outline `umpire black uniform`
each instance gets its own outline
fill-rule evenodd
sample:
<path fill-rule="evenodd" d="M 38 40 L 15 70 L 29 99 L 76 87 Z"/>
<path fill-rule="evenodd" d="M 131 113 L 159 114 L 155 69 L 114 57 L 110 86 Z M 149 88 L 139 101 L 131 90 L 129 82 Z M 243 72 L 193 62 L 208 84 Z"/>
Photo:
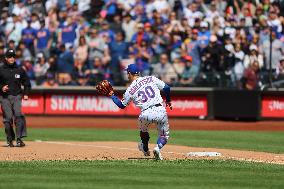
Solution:
<path fill-rule="evenodd" d="M 15 51 L 12 49 L 8 49 L 5 54 L 5 61 L 4 65 L 0 69 L 0 87 L 2 94 L 2 103 L 3 121 L 7 138 L 7 143 L 8 147 L 13 147 L 13 140 L 17 139 L 16 147 L 21 147 L 26 146 L 22 140 L 23 137 L 26 137 L 26 123 L 25 118 L 21 110 L 22 102 L 23 97 L 26 101 L 28 98 L 28 94 L 31 88 L 30 81 L 26 73 L 23 68 L 16 65 L 15 60 Z M 13 123 L 15 123 L 16 129 L 16 137 L 13 127 Z M 22 90 L 22 86 L 24 86 L 24 90 Z"/>

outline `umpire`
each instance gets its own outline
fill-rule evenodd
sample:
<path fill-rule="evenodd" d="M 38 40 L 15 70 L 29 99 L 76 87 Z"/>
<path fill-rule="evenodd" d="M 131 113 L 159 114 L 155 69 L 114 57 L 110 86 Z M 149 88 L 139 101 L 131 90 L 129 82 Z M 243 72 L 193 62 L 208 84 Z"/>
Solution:
<path fill-rule="evenodd" d="M 16 147 L 22 147 L 26 145 L 22 140 L 23 137 L 26 137 L 26 123 L 25 118 L 21 110 L 22 102 L 22 98 L 27 101 L 28 97 L 28 94 L 31 88 L 30 81 L 26 73 L 23 68 L 16 65 L 15 60 L 16 55 L 14 49 L 8 49 L 5 54 L 5 60 L 4 64 L 0 69 L 0 86 L 2 97 L 2 103 L 3 121 L 5 129 L 7 140 L 7 147 L 14 147 L 13 140 L 15 140 L 15 133 L 13 127 L 13 123 L 15 123 L 16 129 Z M 22 90 L 22 86 L 24 86 L 24 90 Z"/>

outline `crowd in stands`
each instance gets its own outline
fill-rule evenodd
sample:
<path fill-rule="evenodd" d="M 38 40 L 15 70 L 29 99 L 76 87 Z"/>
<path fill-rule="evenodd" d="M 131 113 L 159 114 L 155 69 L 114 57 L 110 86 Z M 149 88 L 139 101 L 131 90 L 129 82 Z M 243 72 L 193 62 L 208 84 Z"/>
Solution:
<path fill-rule="evenodd" d="M 16 63 L 25 69 L 34 86 L 54 87 L 59 86 L 91 86 L 104 79 L 108 80 L 116 86 L 123 86 L 127 84 L 127 78 L 124 69 L 129 63 L 137 63 L 142 75 L 154 75 L 163 80 L 170 85 L 184 87 L 193 86 L 238 87 L 236 88 L 254 89 L 268 82 L 267 76 L 272 73 L 272 80 L 284 80 L 284 0 L 122 0 L 15 0 L 11 1 L 1 0 L 0 5 L 1 16 L 0 23 L 0 57 L 3 64 L 5 49 L 12 48 L 16 50 Z"/>

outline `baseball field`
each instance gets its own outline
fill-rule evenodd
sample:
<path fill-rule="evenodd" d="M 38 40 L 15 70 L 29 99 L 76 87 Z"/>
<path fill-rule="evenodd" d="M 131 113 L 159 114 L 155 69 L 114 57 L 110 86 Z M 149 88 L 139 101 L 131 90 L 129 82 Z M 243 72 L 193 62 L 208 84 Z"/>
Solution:
<path fill-rule="evenodd" d="M 282 121 L 239 122 L 194 120 L 184 119 L 170 119 L 171 131 L 169 142 L 163 150 L 164 161 L 156 161 L 151 157 L 146 159 L 137 148 L 137 142 L 139 138 L 139 133 L 136 127 L 136 119 L 128 118 L 57 117 L 27 117 L 29 136 L 26 140 L 26 148 L 5 148 L 4 130 L 0 136 L 1 143 L 0 150 L 0 188 L 107 188 L 259 188 L 280 188 L 284 188 L 284 125 Z M 205 156 L 187 156 L 194 152 L 218 152 L 218 156 L 211 157 Z M 150 143 L 152 149 L 156 141 L 157 132 L 152 125 Z"/>

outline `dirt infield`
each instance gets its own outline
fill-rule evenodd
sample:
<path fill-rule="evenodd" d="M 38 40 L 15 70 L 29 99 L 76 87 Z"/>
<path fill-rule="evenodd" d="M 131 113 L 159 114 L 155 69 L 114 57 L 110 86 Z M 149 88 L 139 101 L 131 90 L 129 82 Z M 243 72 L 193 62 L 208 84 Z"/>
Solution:
<path fill-rule="evenodd" d="M 154 159 L 152 158 L 145 158 L 142 153 L 137 150 L 137 143 L 131 142 L 76 142 L 72 141 L 68 142 L 44 141 L 27 142 L 27 146 L 23 148 L 12 148 L 4 147 L 5 142 L 3 141 L 0 147 L 0 161 L 12 161 L 51 160 L 116 160 L 139 159 Z M 284 164 L 284 154 L 276 154 L 260 152 L 245 151 L 224 149 L 204 148 L 199 148 L 182 146 L 166 145 L 163 151 L 164 158 L 168 160 L 181 159 L 211 158 L 216 159 L 229 159 L 246 161 L 261 162 L 279 164 Z M 137 129 L 137 118 L 112 118 L 108 117 L 102 118 L 96 117 L 60 116 L 27 116 L 28 127 L 43 128 L 96 128 L 129 129 Z M 218 121 L 183 119 L 170 119 L 170 125 L 171 129 L 188 130 L 228 130 L 251 131 L 284 131 L 284 126 L 283 121 L 270 121 L 248 122 Z M 190 152 L 218 152 L 222 156 L 210 157 L 190 157 L 186 154 Z M 153 144 L 149 146 L 153 149 Z"/>
<path fill-rule="evenodd" d="M 153 157 L 145 158 L 142 153 L 137 150 L 137 143 L 133 142 L 70 142 L 43 141 L 27 142 L 27 147 L 21 148 L 12 148 L 4 147 L 4 141 L 0 142 L 3 144 L 0 148 L 0 161 L 21 161 L 44 160 L 117 160 L 140 159 L 153 159 Z M 231 159 L 235 160 L 259 162 L 278 164 L 284 164 L 284 154 L 276 154 L 260 152 L 244 151 L 223 149 L 203 148 L 196 148 L 183 146 L 167 145 L 163 150 L 163 155 L 166 160 L 185 159 L 199 159 L 203 158 L 220 159 Z M 211 157 L 190 157 L 186 155 L 190 152 L 217 152 L 221 154 L 221 156 Z M 151 149 L 155 146 L 151 144 Z"/>
<path fill-rule="evenodd" d="M 137 118 L 120 118 L 122 117 L 114 118 L 109 117 L 105 118 L 94 117 L 62 116 L 52 116 L 28 116 L 27 119 L 28 127 L 45 128 L 101 128 L 124 129 L 137 129 Z M 284 121 L 270 121 L 248 122 L 225 121 L 207 120 L 181 119 L 174 118 L 170 118 L 169 121 L 171 129 L 186 130 L 225 130 L 264 131 L 284 131 Z"/>

